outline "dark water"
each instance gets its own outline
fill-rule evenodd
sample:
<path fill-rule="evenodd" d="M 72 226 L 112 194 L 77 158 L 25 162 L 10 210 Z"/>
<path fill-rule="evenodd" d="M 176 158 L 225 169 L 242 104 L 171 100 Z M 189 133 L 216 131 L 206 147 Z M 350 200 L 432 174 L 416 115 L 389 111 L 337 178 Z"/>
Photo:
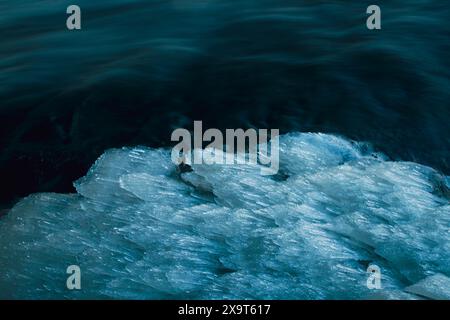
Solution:
<path fill-rule="evenodd" d="M 6 208 L 20 197 L 39 191 L 67 192 L 72 190 L 72 181 L 81 176 L 105 149 L 127 145 L 165 146 L 170 144 L 170 133 L 174 128 L 191 126 L 193 120 L 204 120 L 204 127 L 231 128 L 280 128 L 282 132 L 297 131 L 330 132 L 369 142 L 392 158 L 420 162 L 449 175 L 450 124 L 450 5 L 446 0 L 376 1 L 382 10 L 382 31 L 368 31 L 365 25 L 367 3 L 343 1 L 225 0 L 121 1 L 117 0 L 75 1 L 82 9 L 82 31 L 70 32 L 65 27 L 66 9 L 73 1 L 0 0 L 0 168 L 1 182 L 0 203 Z"/>

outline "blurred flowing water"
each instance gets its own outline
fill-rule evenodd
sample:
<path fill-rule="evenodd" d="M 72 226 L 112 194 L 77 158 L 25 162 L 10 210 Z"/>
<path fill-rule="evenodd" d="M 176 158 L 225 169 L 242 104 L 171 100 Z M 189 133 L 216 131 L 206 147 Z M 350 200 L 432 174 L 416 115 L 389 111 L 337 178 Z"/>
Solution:
<path fill-rule="evenodd" d="M 1 182 L 0 203 L 6 208 L 19 198 L 38 191 L 68 192 L 73 190 L 72 181 L 84 175 L 89 167 L 106 148 L 130 145 L 165 146 L 170 144 L 170 133 L 175 127 L 191 128 L 193 120 L 204 120 L 204 127 L 231 128 L 280 128 L 282 132 L 299 131 L 328 132 L 371 143 L 394 160 L 415 161 L 449 174 L 450 122 L 449 100 L 450 90 L 450 6 L 448 2 L 437 0 L 406 0 L 376 1 L 382 10 L 382 31 L 368 31 L 365 24 L 367 3 L 342 1 L 272 0 L 145 0 L 76 0 L 82 11 L 82 31 L 66 30 L 66 8 L 74 1 L 0 0 L 0 168 Z"/>

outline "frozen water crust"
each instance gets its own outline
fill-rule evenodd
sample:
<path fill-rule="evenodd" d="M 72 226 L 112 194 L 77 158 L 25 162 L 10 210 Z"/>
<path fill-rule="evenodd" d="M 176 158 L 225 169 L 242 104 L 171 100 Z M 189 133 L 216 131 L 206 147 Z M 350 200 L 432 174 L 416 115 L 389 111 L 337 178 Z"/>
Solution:
<path fill-rule="evenodd" d="M 280 173 L 275 176 L 261 176 L 258 166 L 192 165 L 192 171 L 180 173 L 170 159 L 170 150 L 140 147 L 108 150 L 97 161 L 86 176 L 75 183 L 78 194 L 34 194 L 20 201 L 0 222 L 0 298 L 35 298 L 226 299 L 414 299 L 419 298 L 450 299 L 450 213 L 448 177 L 443 177 L 432 169 L 415 163 L 388 161 L 383 155 L 373 153 L 367 146 L 326 134 L 293 133 L 280 137 Z M 66 267 L 77 264 L 81 268 L 82 290 L 69 291 L 66 287 Z M 369 264 L 379 265 L 382 274 L 380 290 L 370 290 L 366 285 Z"/>

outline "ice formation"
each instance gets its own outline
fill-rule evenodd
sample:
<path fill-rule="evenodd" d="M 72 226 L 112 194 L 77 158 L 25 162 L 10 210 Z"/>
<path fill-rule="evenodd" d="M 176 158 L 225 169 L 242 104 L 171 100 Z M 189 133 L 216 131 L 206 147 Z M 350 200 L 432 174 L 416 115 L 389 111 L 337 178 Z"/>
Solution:
<path fill-rule="evenodd" d="M 293 133 L 280 137 L 280 173 L 276 176 L 261 176 L 257 165 L 195 165 L 187 172 L 180 172 L 170 159 L 170 150 L 140 147 L 108 150 L 96 162 L 85 177 L 75 183 L 77 194 L 34 194 L 20 201 L 0 222 L 0 298 L 38 298 L 217 299 L 380 299 L 450 298 L 450 225 L 449 180 L 430 168 L 415 163 L 390 161 L 364 145 L 326 134 Z M 82 273 L 82 290 L 69 291 L 66 287 L 66 268 L 70 265 L 79 265 Z M 380 266 L 382 289 L 372 290 L 367 287 L 367 267 L 372 264 Z"/>

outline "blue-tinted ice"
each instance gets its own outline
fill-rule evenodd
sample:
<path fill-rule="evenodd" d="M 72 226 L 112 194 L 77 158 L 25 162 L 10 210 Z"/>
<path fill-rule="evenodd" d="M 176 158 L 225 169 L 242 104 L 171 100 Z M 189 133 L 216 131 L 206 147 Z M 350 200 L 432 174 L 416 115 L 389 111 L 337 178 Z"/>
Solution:
<path fill-rule="evenodd" d="M 0 298 L 115 298 L 160 299 L 170 298 L 223 299 L 348 299 L 382 298 L 413 299 L 423 297 L 438 299 L 450 299 L 450 213 L 448 177 L 443 177 L 432 169 L 415 163 L 388 161 L 383 155 L 374 153 L 366 146 L 331 135 L 296 133 L 280 137 L 280 173 L 276 176 L 261 176 L 257 166 L 193 165 L 191 172 L 179 173 L 170 158 L 170 150 L 140 147 L 109 150 L 97 161 L 86 176 L 75 183 L 78 194 L 36 194 L 23 199 L 0 221 Z M 82 274 L 82 290 L 70 292 L 66 287 L 66 267 L 76 264 L 80 266 Z M 366 286 L 367 268 L 371 263 L 379 266 L 382 274 L 380 290 L 371 290 Z"/>

